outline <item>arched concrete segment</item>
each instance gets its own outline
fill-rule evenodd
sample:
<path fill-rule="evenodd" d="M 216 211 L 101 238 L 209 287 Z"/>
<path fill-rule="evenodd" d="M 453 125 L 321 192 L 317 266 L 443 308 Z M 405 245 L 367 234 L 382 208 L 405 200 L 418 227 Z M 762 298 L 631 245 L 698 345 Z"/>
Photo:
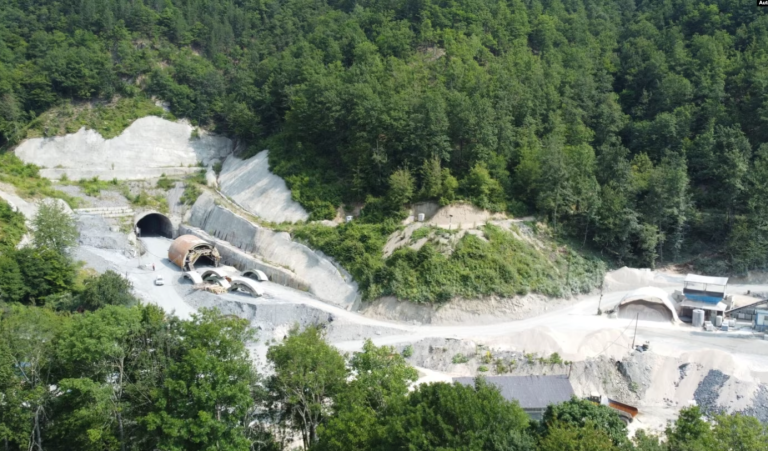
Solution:
<path fill-rule="evenodd" d="M 267 281 L 269 280 L 267 276 L 263 271 L 256 269 L 248 269 L 242 273 L 242 276 L 261 282 Z"/>
<path fill-rule="evenodd" d="M 203 279 L 213 276 L 225 279 L 228 277 L 228 273 L 225 269 L 221 268 L 205 268 L 204 270 L 200 271 L 200 273 Z"/>
<path fill-rule="evenodd" d="M 166 216 L 158 212 L 148 211 L 137 215 L 134 219 L 134 226 L 140 228 L 140 236 L 162 236 L 168 238 L 174 238 L 174 228 L 170 219 Z"/>
<path fill-rule="evenodd" d="M 192 271 L 186 271 L 183 273 L 183 277 L 192 281 L 193 284 L 201 284 L 203 283 L 203 279 L 199 273 Z"/>
<path fill-rule="evenodd" d="M 258 285 L 254 280 L 242 277 L 235 277 L 237 278 L 232 278 L 231 287 L 232 290 L 237 290 L 246 292 L 250 294 L 254 297 L 258 297 L 263 296 L 264 292 L 263 288 Z"/>

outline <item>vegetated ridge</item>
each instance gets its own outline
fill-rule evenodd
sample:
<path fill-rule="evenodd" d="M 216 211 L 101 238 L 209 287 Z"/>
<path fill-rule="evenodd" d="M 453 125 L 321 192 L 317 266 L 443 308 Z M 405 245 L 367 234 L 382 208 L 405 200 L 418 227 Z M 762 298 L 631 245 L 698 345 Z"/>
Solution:
<path fill-rule="evenodd" d="M 282 2 L 174 1 L 154 3 L 110 1 L 60 2 L 3 0 L 0 15 L 0 144 L 10 145 L 27 136 L 27 128 L 46 127 L 35 118 L 62 101 L 155 97 L 167 101 L 173 114 L 242 140 L 253 153 L 268 147 L 273 170 L 286 179 L 295 197 L 316 219 L 331 218 L 342 203 L 361 202 L 385 216 L 414 199 L 467 200 L 486 209 L 543 215 L 558 235 L 576 237 L 619 262 L 646 267 L 706 251 L 715 258 L 697 263 L 712 273 L 763 267 L 766 256 L 764 185 L 768 171 L 764 107 L 767 27 L 764 10 L 747 1 L 677 0 L 668 3 L 596 0 L 559 1 L 357 2 L 287 0 Z M 128 111 L 110 121 L 109 133 L 114 133 L 134 115 Z M 140 99 L 136 108 L 148 109 Z"/>

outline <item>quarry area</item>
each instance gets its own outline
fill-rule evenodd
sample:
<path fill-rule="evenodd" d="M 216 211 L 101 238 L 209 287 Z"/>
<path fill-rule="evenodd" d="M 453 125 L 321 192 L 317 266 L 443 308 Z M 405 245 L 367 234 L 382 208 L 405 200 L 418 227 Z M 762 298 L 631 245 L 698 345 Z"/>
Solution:
<path fill-rule="evenodd" d="M 698 279 L 680 271 L 624 268 L 608 272 L 600 290 L 574 298 L 550 298 L 535 294 L 506 298 L 454 300 L 438 308 L 387 298 L 364 303 L 354 278 L 328 256 L 292 239 L 290 234 L 271 225 L 308 220 L 308 213 L 293 199 L 284 181 L 269 171 L 267 150 L 245 160 L 238 158 L 235 144 L 226 138 L 210 135 L 193 136 L 192 126 L 149 116 L 135 122 L 118 137 L 106 141 L 94 131 L 84 129 L 65 137 L 28 139 L 14 150 L 19 158 L 42 167 L 41 174 L 53 180 L 89 178 L 114 179 L 153 187 L 159 177 L 182 176 L 203 169 L 208 186 L 191 206 L 181 206 L 182 181 L 163 193 L 164 208 L 137 208 L 125 200 L 124 193 L 107 189 L 92 197 L 73 185 L 59 186 L 83 202 L 74 212 L 81 233 L 76 258 L 100 273 L 111 269 L 128 278 L 142 301 L 156 304 L 185 319 L 201 308 L 212 308 L 247 319 L 258 332 L 258 340 L 250 345 L 255 362 L 264 363 L 268 346 L 283 339 L 293 326 L 322 325 L 328 341 L 344 352 L 356 352 L 368 338 L 378 345 L 391 345 L 419 370 L 421 383 L 482 375 L 565 375 L 577 396 L 603 395 L 639 410 L 628 428 L 661 432 L 681 408 L 695 403 L 708 412 L 744 412 L 768 423 L 768 340 L 762 326 L 768 293 L 768 280 L 756 275 L 737 280 Z M 524 224 L 533 218 L 510 218 L 465 205 L 416 204 L 402 230 L 392 235 L 384 248 L 385 257 L 401 246 L 420 247 L 430 236 L 411 237 L 421 227 L 452 228 L 463 234 L 483 235 L 478 226 L 491 223 L 529 241 Z M 0 186 L 0 197 L 30 218 L 35 215 L 35 203 L 18 196 L 10 186 Z M 330 227 L 354 218 L 340 214 Z"/>

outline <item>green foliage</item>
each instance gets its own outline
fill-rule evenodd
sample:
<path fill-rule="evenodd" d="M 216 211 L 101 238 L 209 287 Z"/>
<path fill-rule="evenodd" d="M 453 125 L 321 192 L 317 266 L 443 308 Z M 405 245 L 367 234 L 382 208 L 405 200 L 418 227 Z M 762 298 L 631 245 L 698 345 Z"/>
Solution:
<path fill-rule="evenodd" d="M 223 449 L 228 450 L 277 449 L 269 435 L 251 422 L 253 404 L 264 401 L 254 389 L 258 377 L 245 346 L 253 337 L 245 320 L 222 316 L 216 311 L 204 310 L 190 320 L 180 321 L 151 305 L 134 307 L 110 306 L 80 314 L 57 314 L 46 308 L 15 307 L 4 309 L 0 315 L 0 397 L 4 405 L 0 412 L 0 439 L 8 449 L 81 449 L 85 450 L 156 449 L 181 450 Z"/>
<path fill-rule="evenodd" d="M 410 358 L 413 354 L 414 350 L 412 345 L 408 345 L 403 349 L 402 354 L 402 356 L 405 358 Z"/>
<path fill-rule="evenodd" d="M 528 416 L 517 404 L 505 400 L 495 388 L 478 378 L 474 387 L 455 384 L 438 383 L 421 385 L 384 414 L 381 420 L 382 435 L 370 449 L 376 450 L 399 449 L 427 450 L 438 449 L 490 449 L 524 451 L 535 449 L 533 442 L 526 432 L 528 425 Z"/>
<path fill-rule="evenodd" d="M 167 191 L 174 187 L 176 182 L 177 181 L 167 178 L 164 173 L 158 180 L 156 184 L 156 188 L 164 190 Z"/>
<path fill-rule="evenodd" d="M 301 435 L 305 448 L 314 445 L 318 439 L 318 426 L 327 420 L 331 413 L 329 409 L 329 401 L 343 392 L 348 374 L 344 359 L 337 351 L 322 339 L 321 331 L 315 327 L 309 327 L 303 331 L 294 328 L 282 344 L 271 347 L 267 354 L 268 361 L 274 365 L 275 373 L 268 382 L 275 404 L 277 419 L 281 424 L 287 424 Z"/>
<path fill-rule="evenodd" d="M 54 189 L 52 183 L 47 179 L 40 176 L 38 167 L 31 164 L 25 164 L 11 152 L 0 153 L 0 181 L 14 186 L 17 192 L 21 197 L 29 199 L 36 199 L 42 197 L 48 197 L 61 199 L 68 203 L 74 209 L 77 205 L 77 200 L 71 196 L 61 191 Z"/>
<path fill-rule="evenodd" d="M 124 191 L 124 188 L 116 178 L 110 181 L 101 181 L 98 176 L 96 176 L 90 179 L 81 179 L 77 181 L 76 185 L 80 187 L 86 195 L 94 197 L 99 196 L 102 190 L 113 189 L 119 188 Z M 63 183 L 67 181 L 62 180 Z"/>
<path fill-rule="evenodd" d="M 562 365 L 563 361 L 560 355 L 556 352 L 550 355 L 547 361 L 548 364 L 553 365 Z"/>
<path fill-rule="evenodd" d="M 223 166 L 222 162 L 217 162 L 213 164 L 212 168 L 216 175 L 219 176 L 221 172 Z"/>
<path fill-rule="evenodd" d="M 478 372 L 484 373 L 489 371 L 488 367 L 486 365 L 482 365 L 477 368 Z"/>
<path fill-rule="evenodd" d="M 308 3 L 290 0 L 267 6 L 261 2 L 209 1 L 126 2 L 85 0 L 40 6 L 37 2 L 9 2 L 0 19 L 0 146 L 7 148 L 28 136 L 50 136 L 88 126 L 111 138 L 143 114 L 166 115 L 153 99 L 165 101 L 175 115 L 201 127 L 232 136 L 243 144 L 245 157 L 268 148 L 271 169 L 286 180 L 294 198 L 308 209 L 311 219 L 332 219 L 341 203 L 385 200 L 371 208 L 385 217 L 397 216 L 403 200 L 438 199 L 442 205 L 460 198 L 490 209 L 545 216 L 557 235 L 572 237 L 621 263 L 648 266 L 679 259 L 697 242 L 726 256 L 725 271 L 764 267 L 768 232 L 760 199 L 760 146 L 768 140 L 763 52 L 767 26 L 760 12 L 739 2 L 688 1 L 623 3 L 579 0 L 565 8 L 558 2 L 384 2 L 367 0 L 354 7 L 347 2 Z M 24 196 L 34 197 L 53 189 L 41 182 L 17 178 L 14 182 Z"/>
<path fill-rule="evenodd" d="M 132 205 L 138 207 L 144 207 L 156 210 L 162 213 L 167 213 L 169 209 L 167 200 L 164 195 L 160 194 L 152 195 L 142 189 L 139 193 L 133 196 L 127 196 Z"/>
<path fill-rule="evenodd" d="M 543 416 L 541 424 L 541 435 L 546 438 L 554 431 L 559 435 L 570 436 L 583 430 L 594 429 L 598 430 L 600 434 L 589 434 L 588 443 L 594 443 L 597 447 L 603 441 L 600 437 L 604 436 L 616 446 L 624 445 L 628 442 L 626 426 L 617 413 L 608 407 L 585 400 L 575 398 L 560 404 L 548 406 Z M 577 450 L 590 449 L 579 447 L 571 449 Z M 561 439 L 557 439 L 556 443 L 561 443 Z M 555 448 L 545 448 L 554 450 Z"/>
<path fill-rule="evenodd" d="M 171 119 L 175 119 L 173 115 L 156 106 L 152 100 L 142 96 L 135 97 L 117 97 L 108 102 L 74 102 L 66 101 L 61 105 L 53 108 L 38 116 L 29 123 L 26 133 L 26 138 L 47 137 L 74 133 L 83 127 L 97 131 L 106 139 L 110 139 L 120 135 L 134 120 L 151 115 Z"/>
<path fill-rule="evenodd" d="M 613 451 L 616 449 L 608 434 L 597 426 L 592 420 L 587 419 L 582 427 L 571 424 L 557 424 L 549 428 L 546 435 L 539 443 L 537 449 L 540 451 Z"/>
<path fill-rule="evenodd" d="M 128 306 L 137 303 L 138 299 L 132 294 L 132 283 L 128 280 L 113 271 L 109 270 L 98 276 L 89 278 L 85 282 L 84 290 L 79 294 L 78 299 L 82 307 L 86 310 L 93 311 L 108 305 Z"/>
<path fill-rule="evenodd" d="M 202 193 L 200 189 L 197 185 L 190 183 L 186 183 L 182 195 L 180 198 L 180 202 L 185 205 L 190 206 L 194 204 L 197 199 Z"/>
<path fill-rule="evenodd" d="M 69 249 L 76 245 L 79 234 L 74 218 L 68 213 L 60 203 L 51 201 L 39 203 L 37 213 L 32 222 L 32 226 L 34 233 L 33 238 L 33 242 L 36 247 L 42 249 L 50 249 L 63 255 L 67 253 Z"/>
<path fill-rule="evenodd" d="M 344 451 L 350 449 L 366 449 L 375 444 L 382 430 L 382 425 L 377 424 L 386 410 L 406 396 L 410 384 L 417 380 L 418 372 L 406 363 L 403 356 L 398 355 L 392 347 L 376 347 L 370 340 L 366 340 L 362 352 L 355 353 L 350 362 L 352 373 L 356 376 L 348 384 L 346 389 L 339 393 L 334 402 L 334 416 L 318 428 L 318 442 L 315 449 Z"/>
<path fill-rule="evenodd" d="M 440 252 L 435 244 L 427 243 L 417 251 L 407 248 L 399 248 L 388 258 L 379 278 L 383 293 L 422 303 L 444 302 L 456 296 L 468 298 L 493 295 L 510 296 L 527 293 L 532 291 L 555 296 L 589 291 L 598 284 L 604 269 L 602 262 L 586 258 L 568 251 L 564 256 L 556 251 L 546 256 L 539 250 L 508 232 L 495 226 L 487 225 L 484 229 L 486 241 L 468 233 L 458 241 L 453 252 L 448 257 Z"/>
<path fill-rule="evenodd" d="M 452 361 L 453 364 L 463 364 L 468 362 L 469 358 L 464 354 L 459 353 L 453 356 Z"/>
<path fill-rule="evenodd" d="M 3 200 L 0 200 L 0 255 L 4 249 L 14 248 L 19 242 L 26 231 L 24 215 L 19 212 L 13 211 L 9 204 Z"/>

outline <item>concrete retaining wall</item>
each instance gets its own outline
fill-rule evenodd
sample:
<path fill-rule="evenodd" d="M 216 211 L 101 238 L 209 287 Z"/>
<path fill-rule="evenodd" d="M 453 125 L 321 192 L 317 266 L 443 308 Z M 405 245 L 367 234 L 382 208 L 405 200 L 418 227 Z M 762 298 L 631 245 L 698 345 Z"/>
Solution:
<path fill-rule="evenodd" d="M 273 267 L 286 268 L 299 280 L 307 283 L 310 292 L 323 301 L 349 309 L 353 307 L 359 299 L 357 285 L 346 271 L 336 266 L 331 259 L 299 243 L 292 241 L 289 234 L 284 232 L 276 232 L 259 226 L 221 206 L 217 205 L 212 195 L 206 193 L 199 198 L 193 207 L 189 219 L 189 224 L 221 240 L 226 241 L 245 253 L 252 254 Z"/>

